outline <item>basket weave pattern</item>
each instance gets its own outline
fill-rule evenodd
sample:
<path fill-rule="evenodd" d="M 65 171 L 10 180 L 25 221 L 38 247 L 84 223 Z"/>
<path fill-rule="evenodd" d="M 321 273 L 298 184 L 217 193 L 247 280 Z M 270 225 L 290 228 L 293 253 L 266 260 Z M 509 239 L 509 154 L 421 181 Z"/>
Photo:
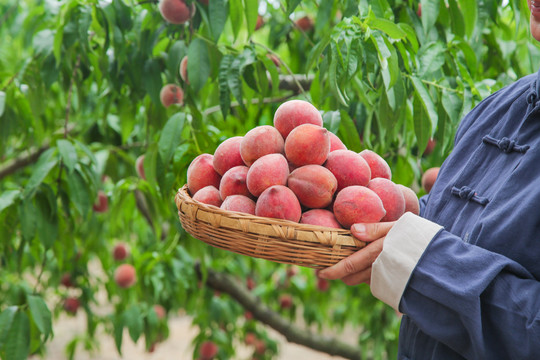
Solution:
<path fill-rule="evenodd" d="M 195 238 L 215 247 L 251 257 L 260 258 L 280 263 L 291 264 L 313 268 L 324 268 L 332 265 L 362 248 L 366 245 L 352 236 L 350 230 L 321 227 L 296 223 L 291 221 L 254 216 L 249 214 L 228 211 L 193 200 L 190 196 L 186 184 L 177 193 L 175 199 L 178 210 L 178 215 L 184 229 Z"/>

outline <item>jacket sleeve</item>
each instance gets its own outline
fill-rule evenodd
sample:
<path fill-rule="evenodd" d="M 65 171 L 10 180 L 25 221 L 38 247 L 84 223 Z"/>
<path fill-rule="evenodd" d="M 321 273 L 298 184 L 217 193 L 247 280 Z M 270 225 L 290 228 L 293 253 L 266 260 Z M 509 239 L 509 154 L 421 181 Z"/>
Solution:
<path fill-rule="evenodd" d="M 540 282 L 519 264 L 504 256 L 465 242 L 458 237 L 440 228 L 427 244 L 411 272 L 400 298 L 394 301 L 400 311 L 408 316 L 422 331 L 451 348 L 466 358 L 473 359 L 484 359 L 505 358 L 528 359 L 540 357 Z M 427 219 L 420 219 L 427 231 L 416 226 L 418 237 L 403 237 L 400 228 L 410 227 L 407 223 L 419 221 L 413 214 L 399 220 L 400 225 L 391 231 L 385 241 L 389 240 L 388 250 L 392 250 L 392 244 L 398 242 L 402 248 L 415 248 L 414 242 L 419 241 L 425 244 L 421 233 L 433 234 L 435 230 Z M 372 268 L 372 288 L 375 284 L 375 297 L 395 286 L 391 279 L 381 278 L 381 273 L 388 272 L 382 268 L 396 266 L 385 262 L 384 249 Z M 407 263 L 402 258 L 399 263 Z"/>

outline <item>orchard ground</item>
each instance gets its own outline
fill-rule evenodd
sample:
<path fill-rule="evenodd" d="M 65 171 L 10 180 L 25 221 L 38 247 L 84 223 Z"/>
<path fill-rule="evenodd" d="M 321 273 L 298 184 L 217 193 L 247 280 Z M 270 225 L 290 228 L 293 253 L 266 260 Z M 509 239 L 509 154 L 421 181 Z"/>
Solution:
<path fill-rule="evenodd" d="M 99 348 L 92 352 L 85 351 L 81 341 L 74 356 L 76 360 L 187 360 L 192 359 L 193 353 L 192 340 L 201 332 L 198 328 L 192 325 L 192 318 L 182 313 L 174 315 L 169 315 L 168 323 L 170 332 L 167 340 L 157 345 L 153 353 L 146 352 L 143 336 L 136 344 L 132 341 L 126 328 L 123 332 L 122 355 L 118 354 L 113 337 L 98 328 L 96 335 L 96 342 Z M 67 360 L 66 345 L 76 337 L 84 338 L 86 331 L 86 314 L 80 307 L 74 317 L 63 311 L 55 322 L 54 337 L 52 341 L 48 343 L 44 360 Z M 279 353 L 275 360 L 301 359 L 320 360 L 342 360 L 342 357 L 328 355 L 294 343 L 289 343 L 283 335 L 266 327 L 269 332 L 269 336 L 278 341 Z M 348 328 L 343 333 L 337 334 L 329 332 L 323 334 L 339 337 L 342 341 L 352 345 L 357 341 L 359 329 Z M 106 292 L 102 292 L 96 295 L 99 306 L 91 306 L 102 314 L 110 313 L 114 310 L 108 301 Z M 250 359 L 254 349 L 238 342 L 235 346 L 238 355 L 230 360 L 239 360 Z M 93 261 L 89 266 L 92 272 L 98 277 L 104 276 L 99 263 Z M 301 322 L 301 316 L 297 316 L 299 320 L 296 324 L 301 328 L 306 328 L 305 324 Z M 42 359 L 36 356 L 29 359 L 35 360 Z M 53 304 L 49 304 L 52 309 Z"/>
<path fill-rule="evenodd" d="M 170 337 L 164 342 L 159 344 L 153 353 L 145 352 L 143 339 L 135 343 L 130 339 L 126 329 L 124 333 L 123 344 L 123 357 L 118 354 L 112 337 L 102 332 L 98 333 L 97 338 L 101 348 L 92 353 L 84 351 L 79 347 L 75 357 L 76 360 L 121 360 L 125 359 L 134 360 L 185 360 L 192 359 L 193 348 L 191 344 L 192 339 L 197 336 L 199 330 L 191 325 L 191 319 L 184 315 L 178 315 L 169 319 Z M 62 315 L 55 326 L 55 337 L 48 345 L 48 352 L 44 360 L 66 360 L 65 347 L 75 336 L 83 336 L 85 332 L 85 324 L 86 320 L 84 312 L 79 311 L 76 316 Z M 271 330 L 270 336 L 279 341 L 280 354 L 275 358 L 279 360 L 298 359 L 323 360 L 341 360 L 341 357 L 333 357 L 296 344 L 290 343 L 281 335 Z M 237 350 L 237 356 L 234 360 L 250 359 L 253 349 L 238 343 Z M 355 341 L 356 332 L 351 331 L 349 337 L 345 334 L 341 335 L 341 339 L 351 344 Z"/>

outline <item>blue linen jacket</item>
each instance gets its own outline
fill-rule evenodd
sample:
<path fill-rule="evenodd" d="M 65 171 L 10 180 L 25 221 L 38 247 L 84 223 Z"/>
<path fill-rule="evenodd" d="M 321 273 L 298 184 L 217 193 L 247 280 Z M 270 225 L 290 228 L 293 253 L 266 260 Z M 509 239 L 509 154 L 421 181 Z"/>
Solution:
<path fill-rule="evenodd" d="M 489 96 L 464 117 L 456 134 L 454 150 L 441 167 L 438 178 L 430 194 L 421 199 L 421 216 L 445 227 L 431 241 L 414 269 L 400 301 L 399 310 L 404 313 L 400 330 L 399 359 L 540 359 L 540 72 L 536 75 L 529 75 Z"/>

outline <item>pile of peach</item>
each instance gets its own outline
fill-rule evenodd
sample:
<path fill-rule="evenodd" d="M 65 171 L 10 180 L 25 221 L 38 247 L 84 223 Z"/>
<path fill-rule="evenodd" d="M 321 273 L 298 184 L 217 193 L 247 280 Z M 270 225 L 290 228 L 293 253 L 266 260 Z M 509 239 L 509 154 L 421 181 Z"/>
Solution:
<path fill-rule="evenodd" d="M 187 181 L 188 189 L 194 200 L 227 210 L 321 226 L 348 229 L 353 223 L 388 221 L 396 220 L 407 211 L 418 213 L 418 198 L 412 189 L 391 182 L 391 169 L 383 158 L 371 150 L 364 150 L 359 153 L 349 150 L 337 136 L 323 127 L 322 115 L 311 103 L 299 100 L 292 100 L 282 104 L 274 114 L 274 126 L 266 125 L 255 127 L 244 135 L 230 138 L 222 142 L 212 154 L 201 154 L 193 160 L 187 171 Z"/>

